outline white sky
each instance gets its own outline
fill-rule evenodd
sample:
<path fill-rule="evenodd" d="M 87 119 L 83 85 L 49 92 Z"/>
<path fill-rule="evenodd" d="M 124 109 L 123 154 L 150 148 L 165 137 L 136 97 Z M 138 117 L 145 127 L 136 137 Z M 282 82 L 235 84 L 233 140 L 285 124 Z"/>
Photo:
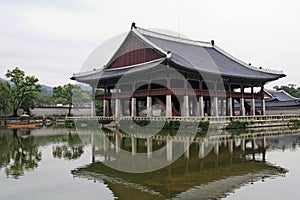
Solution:
<path fill-rule="evenodd" d="M 266 88 L 272 88 L 272 86 L 293 83 L 300 86 L 300 58 L 300 2 L 295 0 L 228 0 L 224 1 L 218 0 L 188 0 L 184 1 L 168 0 L 154 0 L 150 1 L 134 0 L 119 1 L 113 0 L 108 1 L 94 0 L 53 0 L 49 1 L 33 0 L 22 1 L 18 0 L 0 1 L 0 77 L 4 77 L 7 69 L 12 69 L 17 66 L 24 70 L 28 74 L 37 76 L 41 83 L 53 86 L 68 83 L 73 72 L 79 72 L 82 65 L 91 52 L 104 41 L 115 35 L 129 30 L 132 22 L 136 22 L 137 26 L 145 28 L 156 28 L 173 30 L 196 40 L 209 41 L 214 38 L 216 44 L 232 55 L 254 66 L 283 70 L 287 77 L 269 84 Z"/>

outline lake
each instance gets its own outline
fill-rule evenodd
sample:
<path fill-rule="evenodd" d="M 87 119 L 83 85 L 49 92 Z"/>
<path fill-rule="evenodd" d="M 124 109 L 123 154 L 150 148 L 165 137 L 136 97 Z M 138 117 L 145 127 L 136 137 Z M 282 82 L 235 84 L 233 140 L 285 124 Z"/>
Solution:
<path fill-rule="evenodd" d="M 57 127 L 28 130 L 18 130 L 0 129 L 0 199 L 10 200 L 23 199 L 70 199 L 74 200 L 87 198 L 92 199 L 229 199 L 294 199 L 298 197 L 300 186 L 300 153 L 299 149 L 300 139 L 300 133 L 295 132 L 291 135 L 267 136 L 261 134 L 256 138 L 236 136 L 219 139 L 215 137 L 213 139 L 201 138 L 196 140 L 183 137 L 149 137 L 145 135 L 125 135 L 118 132 L 101 131 L 97 130 L 73 131 Z"/>

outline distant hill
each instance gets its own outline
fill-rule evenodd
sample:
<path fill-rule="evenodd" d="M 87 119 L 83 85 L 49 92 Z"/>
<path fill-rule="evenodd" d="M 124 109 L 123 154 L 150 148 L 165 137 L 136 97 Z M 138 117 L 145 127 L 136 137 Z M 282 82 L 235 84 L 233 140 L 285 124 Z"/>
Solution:
<path fill-rule="evenodd" d="M 84 91 L 88 91 L 86 92 L 92 91 L 92 90 L 91 86 L 87 85 L 80 84 L 76 84 Z"/>
<path fill-rule="evenodd" d="M 42 92 L 40 93 L 45 94 L 52 94 L 53 90 L 53 87 L 45 85 L 41 85 L 42 87 Z M 14 86 L 14 83 L 9 80 L 1 78 L 0 79 L 1 80 L 8 82 L 11 86 Z"/>
<path fill-rule="evenodd" d="M 15 84 L 9 80 L 8 80 L 1 78 L 0 79 L 1 80 L 7 82 L 12 86 Z"/>
<path fill-rule="evenodd" d="M 53 87 L 45 85 L 42 85 L 42 90 L 41 94 L 52 94 L 53 92 Z"/>

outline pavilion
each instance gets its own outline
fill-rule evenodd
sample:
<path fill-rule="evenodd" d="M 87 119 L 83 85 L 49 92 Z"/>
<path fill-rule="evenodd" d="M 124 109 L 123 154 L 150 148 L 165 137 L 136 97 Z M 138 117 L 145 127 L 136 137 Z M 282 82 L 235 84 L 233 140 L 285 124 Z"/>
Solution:
<path fill-rule="evenodd" d="M 90 71 L 73 74 L 72 80 L 88 84 L 93 87 L 93 92 L 92 113 L 95 114 L 95 101 L 103 101 L 103 116 L 112 116 L 116 117 L 129 116 L 145 116 L 181 117 L 228 116 L 236 115 L 234 100 L 240 103 L 239 113 L 241 116 L 258 114 L 265 115 L 265 101 L 263 92 L 265 84 L 286 76 L 282 71 L 278 71 L 254 67 L 235 58 L 217 46 L 214 41 L 208 42 L 203 42 L 141 28 L 132 23 L 131 28 L 123 42 L 107 64 L 101 68 Z M 261 106 L 259 111 L 254 103 L 259 100 Z"/>

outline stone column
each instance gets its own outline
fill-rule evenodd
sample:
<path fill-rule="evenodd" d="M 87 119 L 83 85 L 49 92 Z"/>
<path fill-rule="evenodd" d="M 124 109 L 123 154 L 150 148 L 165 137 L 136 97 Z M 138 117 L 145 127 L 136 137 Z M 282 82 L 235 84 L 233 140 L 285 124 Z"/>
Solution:
<path fill-rule="evenodd" d="M 213 97 L 213 116 L 218 116 L 219 115 L 218 102 L 218 97 L 214 96 L 216 97 Z"/>
<path fill-rule="evenodd" d="M 153 139 L 149 137 L 147 137 L 147 154 L 148 158 L 152 158 L 153 144 Z"/>
<path fill-rule="evenodd" d="M 118 99 L 115 99 L 115 117 L 117 117 L 117 118 L 121 116 L 121 104 L 120 99 L 116 98 Z"/>
<path fill-rule="evenodd" d="M 167 139 L 166 147 L 167 161 L 172 161 L 172 155 L 173 147 L 173 143 L 172 139 Z"/>
<path fill-rule="evenodd" d="M 95 100 L 95 98 L 96 89 L 93 85 L 92 87 L 92 91 L 91 106 L 91 115 L 92 117 L 96 116 Z"/>
<path fill-rule="evenodd" d="M 244 153 L 245 149 L 245 139 L 241 139 L 241 149 Z"/>
<path fill-rule="evenodd" d="M 115 138 L 116 154 L 117 153 L 121 152 L 120 151 L 121 141 L 121 136 L 118 136 L 118 134 Z"/>
<path fill-rule="evenodd" d="M 228 143 L 228 149 L 231 154 L 233 151 L 233 140 L 230 140 Z"/>
<path fill-rule="evenodd" d="M 240 98 L 240 114 L 241 116 L 245 116 L 245 107 L 244 98 L 242 98 L 244 97 Z"/>
<path fill-rule="evenodd" d="M 183 117 L 189 117 L 189 99 L 187 95 L 183 96 L 183 112 L 184 110 L 183 115 L 184 113 Z"/>
<path fill-rule="evenodd" d="M 229 97 L 227 99 L 227 115 L 230 117 L 232 117 L 233 114 L 232 109 L 232 99 L 233 98 Z"/>
<path fill-rule="evenodd" d="M 131 100 L 131 117 L 133 117 L 137 116 L 136 104 L 137 102 L 136 103 L 136 98 L 132 97 Z"/>
<path fill-rule="evenodd" d="M 136 155 L 137 151 L 137 138 L 132 136 L 131 139 L 132 153 L 132 155 Z"/>
<path fill-rule="evenodd" d="M 199 99 L 199 103 L 200 117 L 204 117 L 204 107 L 203 100 L 203 96 L 200 96 Z"/>
<path fill-rule="evenodd" d="M 185 139 L 184 144 L 184 151 L 185 153 L 184 154 L 185 158 L 189 158 L 190 154 L 189 149 L 190 143 L 189 139 Z"/>
<path fill-rule="evenodd" d="M 241 88 L 241 95 L 242 97 L 240 99 L 240 114 L 241 116 L 245 116 L 245 109 L 244 94 L 244 87 L 242 83 Z"/>
<path fill-rule="evenodd" d="M 151 117 L 152 115 L 152 97 L 147 96 L 147 117 Z"/>
<path fill-rule="evenodd" d="M 217 156 L 219 153 L 219 142 L 216 142 L 214 146 L 214 152 Z"/>
<path fill-rule="evenodd" d="M 109 101 L 105 99 L 103 101 L 103 115 L 104 117 L 109 116 Z"/>
<path fill-rule="evenodd" d="M 264 85 L 262 85 L 261 88 L 261 115 L 265 115 L 265 106 L 264 91 Z"/>
<path fill-rule="evenodd" d="M 223 116 L 224 114 L 224 100 L 222 97 L 221 102 L 220 108 L 221 106 L 220 115 Z"/>
<path fill-rule="evenodd" d="M 199 117 L 200 115 L 200 110 L 199 99 L 198 101 L 197 96 L 194 102 L 195 109 L 194 110 L 194 116 Z"/>
<path fill-rule="evenodd" d="M 265 115 L 265 100 L 263 97 L 261 100 L 261 115 Z"/>
<path fill-rule="evenodd" d="M 254 116 L 255 116 L 255 100 L 254 96 L 251 100 L 251 115 Z"/>
<path fill-rule="evenodd" d="M 205 142 L 204 141 L 200 141 L 199 144 L 199 158 L 201 159 L 205 157 Z"/>
<path fill-rule="evenodd" d="M 229 96 L 227 99 L 227 105 L 228 113 L 227 113 L 229 117 L 233 116 L 233 107 L 232 92 L 231 85 L 229 82 L 228 86 L 228 90 Z"/>
<path fill-rule="evenodd" d="M 166 117 L 172 117 L 172 106 L 171 95 L 166 95 Z"/>

